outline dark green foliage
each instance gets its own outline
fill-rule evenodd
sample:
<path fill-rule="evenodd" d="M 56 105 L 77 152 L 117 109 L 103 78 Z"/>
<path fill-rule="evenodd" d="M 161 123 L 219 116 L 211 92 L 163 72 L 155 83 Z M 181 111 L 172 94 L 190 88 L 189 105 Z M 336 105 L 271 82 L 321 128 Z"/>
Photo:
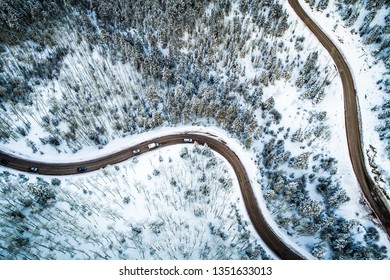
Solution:
<path fill-rule="evenodd" d="M 364 240 L 368 243 L 378 242 L 380 237 L 379 234 L 378 230 L 374 227 L 370 227 L 366 229 L 366 233 L 364 237 Z"/>
<path fill-rule="evenodd" d="M 54 186 L 60 186 L 61 182 L 61 180 L 57 178 L 53 178 L 51 181 L 51 184 Z"/>
<path fill-rule="evenodd" d="M 62 104 L 54 102 L 46 105 L 52 106 L 42 119 L 43 126 L 51 134 L 51 138 L 42 138 L 42 142 L 57 146 L 65 142 L 73 152 L 80 150 L 84 142 L 102 148 L 112 137 L 107 135 L 112 128 L 119 137 L 151 129 L 166 124 L 188 123 L 195 122 L 201 118 L 213 121 L 239 138 L 246 148 L 250 148 L 258 126 L 254 111 L 261 103 L 262 90 L 259 83 L 272 83 L 282 77 L 288 77 L 292 69 L 285 68 L 276 51 L 283 48 L 282 41 L 275 42 L 273 47 L 268 41 L 284 34 L 289 25 L 288 16 L 282 5 L 271 1 L 238 1 L 242 16 L 234 12 L 230 1 L 213 1 L 213 9 L 209 0 L 161 1 L 99 1 L 18 1 L 4 2 L 3 22 L 4 30 L 12 31 L 9 38 L 0 43 L 0 68 L 9 63 L 9 46 L 17 47 L 22 56 L 12 55 L 19 72 L 5 71 L 0 77 L 0 100 L 32 104 L 30 93 L 35 90 L 36 85 L 44 85 L 68 71 L 62 64 L 65 56 L 72 56 L 78 49 L 73 49 L 73 44 L 87 43 L 89 50 L 99 50 L 102 56 L 110 59 L 115 63 L 131 63 L 142 77 L 137 92 L 127 104 L 122 104 L 107 112 L 103 106 L 94 102 L 95 92 L 90 93 L 88 87 L 77 85 L 66 79 L 60 79 L 72 92 L 65 97 L 63 92 L 61 98 L 69 98 Z M 237 61 L 253 51 L 253 62 L 259 67 L 266 69 L 262 78 L 256 77 L 251 81 L 241 81 L 246 72 Z M 93 125 L 94 120 L 87 119 L 88 112 L 99 118 L 105 113 L 114 119 L 109 127 Z M 58 39 L 59 32 L 68 32 L 76 37 L 76 41 L 68 44 Z M 246 28 L 249 23 L 260 27 L 261 38 L 251 39 L 251 30 Z M 107 88 L 107 99 L 115 100 L 115 96 L 129 94 L 120 88 L 112 92 Z M 79 100 L 88 99 L 90 108 L 78 108 L 84 113 L 77 115 L 70 111 L 83 106 Z M 270 113 L 275 123 L 279 123 L 282 114 L 272 109 Z M 61 121 L 67 124 L 70 131 L 56 131 Z M 13 136 L 10 131 L 0 136 L 6 141 Z M 30 130 L 23 127 L 17 134 L 26 136 Z M 105 82 L 89 81 L 103 89 Z M 97 71 L 93 78 L 106 75 L 105 71 Z M 242 96 L 251 105 L 239 104 Z M 31 53 L 43 54 L 40 58 L 27 56 Z M 194 51 L 183 52 L 183 45 Z M 222 71 L 215 67 L 218 63 L 224 66 Z M 231 18 L 233 12 L 233 20 L 229 23 L 225 22 L 227 17 Z M 223 53 L 229 49 L 229 57 Z M 221 81 L 222 76 L 228 79 Z M 189 37 L 188 42 L 183 36 Z"/>
<path fill-rule="evenodd" d="M 279 166 L 284 163 L 288 160 L 290 156 L 290 152 L 285 150 L 284 145 L 284 141 L 282 140 L 275 141 L 277 139 L 273 138 L 267 143 L 266 143 L 262 152 L 263 163 L 266 168 L 275 169 Z"/>
<path fill-rule="evenodd" d="M 355 240 L 353 236 L 352 230 L 357 226 L 353 221 L 348 221 L 342 218 L 336 218 L 332 224 L 321 232 L 323 239 L 327 239 L 333 252 L 333 259 L 355 260 L 382 259 L 386 258 L 387 250 L 385 246 L 381 247 L 374 243 L 373 240 L 365 237 L 366 244 Z M 370 234 L 375 235 L 375 231 L 369 229 L 371 232 L 366 235 Z M 374 240 L 378 242 L 378 239 Z"/>

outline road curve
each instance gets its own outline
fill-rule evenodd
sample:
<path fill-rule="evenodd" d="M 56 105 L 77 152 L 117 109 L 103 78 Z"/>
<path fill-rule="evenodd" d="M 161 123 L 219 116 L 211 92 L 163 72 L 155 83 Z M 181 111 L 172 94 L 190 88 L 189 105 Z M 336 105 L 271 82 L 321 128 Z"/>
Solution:
<path fill-rule="evenodd" d="M 87 161 L 72 163 L 48 163 L 29 160 L 13 156 L 0 151 L 0 158 L 4 159 L 9 162 L 5 166 L 25 172 L 29 172 L 29 167 L 37 167 L 39 171 L 35 172 L 39 174 L 62 176 L 60 175 L 69 175 L 78 173 L 77 168 L 83 166 L 87 168 L 86 172 L 95 171 L 108 165 L 121 162 L 135 156 L 132 151 L 137 149 L 141 150 L 137 155 L 150 151 L 148 145 L 152 143 L 159 143 L 158 148 L 185 143 L 183 138 L 190 138 L 195 142 L 202 144 L 206 144 L 212 149 L 225 157 L 234 170 L 239 183 L 242 195 L 248 214 L 254 227 L 261 238 L 273 252 L 282 259 L 287 259 L 291 260 L 300 259 L 305 259 L 302 255 L 284 243 L 282 239 L 275 233 L 267 222 L 258 204 L 251 186 L 248 175 L 242 163 L 236 154 L 228 147 L 224 141 L 204 134 L 184 133 L 186 134 L 177 134 L 164 136 L 140 143 L 121 151 L 105 156 Z"/>
<path fill-rule="evenodd" d="M 85 166 L 88 172 L 97 170 L 108 165 L 121 162 L 134 156 L 133 150 L 140 149 L 140 154 L 149 151 L 148 144 L 158 142 L 161 147 L 183 143 L 183 138 L 191 138 L 200 144 L 207 144 L 210 148 L 224 156 L 235 171 L 247 211 L 253 225 L 259 235 L 271 250 L 282 259 L 305 259 L 302 255 L 284 243 L 278 235 L 272 229 L 267 222 L 259 207 L 245 169 L 238 157 L 223 141 L 205 135 L 188 133 L 164 136 L 140 143 L 122 151 L 98 158 L 82 162 L 72 163 L 48 163 L 24 159 L 10 155 L 0 151 L 0 158 L 4 160 L 0 165 L 27 172 L 29 167 L 38 167 L 38 174 L 55 175 L 65 175 L 76 174 L 78 167 Z M 308 16 L 296 0 L 288 0 L 291 6 L 331 55 L 339 71 L 343 84 L 346 132 L 350 156 L 355 174 L 366 198 L 389 236 L 390 223 L 389 214 L 385 205 L 376 191 L 375 185 L 365 167 L 360 135 L 360 130 L 355 89 L 352 76 L 348 66 L 338 49 L 332 42 Z"/>
<path fill-rule="evenodd" d="M 349 68 L 341 53 L 336 46 L 318 26 L 314 22 L 303 9 L 298 0 L 289 0 L 289 3 L 295 12 L 318 39 L 332 57 L 337 67 L 342 82 L 344 98 L 345 124 L 349 154 L 355 175 L 366 199 L 375 215 L 381 223 L 388 236 L 390 237 L 390 212 L 382 198 L 386 199 L 380 192 L 379 188 L 375 184 L 371 178 L 366 168 L 361 139 L 361 133 L 356 92 L 353 77 Z"/>

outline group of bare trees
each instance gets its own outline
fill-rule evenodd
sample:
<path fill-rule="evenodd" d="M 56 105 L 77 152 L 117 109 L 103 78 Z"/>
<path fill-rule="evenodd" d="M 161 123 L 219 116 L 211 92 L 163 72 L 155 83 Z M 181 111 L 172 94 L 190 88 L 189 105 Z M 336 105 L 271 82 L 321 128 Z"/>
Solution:
<path fill-rule="evenodd" d="M 0 259 L 268 259 L 269 257 L 249 228 L 247 219 L 243 216 L 242 209 L 237 206 L 237 198 L 233 193 L 239 193 L 238 189 L 233 191 L 233 182 L 226 162 L 207 147 L 196 144 L 173 153 L 142 159 L 143 163 L 128 162 L 119 166 L 110 167 L 86 177 L 61 179 L 55 178 L 31 178 L 6 172 L 0 173 Z M 147 170 L 146 174 L 139 170 Z"/>

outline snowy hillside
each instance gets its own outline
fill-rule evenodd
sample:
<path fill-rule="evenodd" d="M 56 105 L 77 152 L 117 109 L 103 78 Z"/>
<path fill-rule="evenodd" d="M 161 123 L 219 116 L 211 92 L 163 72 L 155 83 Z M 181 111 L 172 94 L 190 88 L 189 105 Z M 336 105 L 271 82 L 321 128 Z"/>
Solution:
<path fill-rule="evenodd" d="M 355 79 L 359 101 L 362 125 L 364 132 L 363 137 L 367 160 L 367 168 L 372 171 L 372 177 L 389 196 L 390 190 L 390 168 L 389 115 L 390 74 L 390 4 L 386 1 L 365 1 L 361 0 L 351 1 L 330 0 L 328 1 L 306 1 L 308 7 L 307 11 L 314 16 L 317 21 L 339 46 L 351 67 Z"/>
<path fill-rule="evenodd" d="M 4 12 L 0 14 L 1 33 L 0 52 L 0 149 L 11 154 L 43 161 L 75 161 L 109 153 L 116 144 L 143 139 L 145 132 L 169 131 L 168 127 L 196 126 L 205 131 L 210 128 L 221 130 L 247 150 L 256 169 L 254 183 L 256 195 L 262 197 L 262 207 L 278 232 L 312 256 L 322 259 L 387 259 L 390 241 L 372 216 L 359 188 L 350 163 L 345 133 L 343 98 L 340 78 L 330 56 L 284 0 L 258 1 L 230 0 L 202 1 L 67 1 L 19 1 L 3 1 Z M 190 156 L 178 156 L 184 152 L 172 148 L 171 152 L 164 151 L 139 158 L 139 162 L 126 163 L 95 173 L 61 179 L 61 183 L 50 178 L 16 174 L 0 166 L 2 190 L 1 209 L 15 209 L 2 212 L 2 225 L 10 237 L 1 244 L 2 258 L 180 258 L 268 258 L 273 253 L 263 251 L 260 240 L 245 222 L 237 184 L 231 169 L 224 162 L 201 174 L 210 160 L 210 153 L 189 152 Z M 385 91 L 388 87 L 385 66 L 388 62 L 387 38 L 374 25 L 387 25 L 386 9 L 380 5 L 360 41 L 370 46 L 380 44 L 384 48 L 372 57 L 369 50 L 353 48 L 352 56 L 366 55 L 353 61 L 360 63 L 356 77 L 367 152 L 384 188 L 388 187 L 387 131 Z M 352 6 L 331 0 L 309 2 L 320 10 L 311 13 L 322 15 L 318 25 L 338 30 L 332 35 L 348 48 L 355 35 L 338 31 L 351 29 L 364 22 L 358 19 L 347 28 L 335 26 L 339 17 L 351 12 L 361 18 L 371 13 L 367 10 L 360 14 Z M 54 244 L 60 244 L 62 249 L 49 253 Z M 382 41 L 370 38 L 380 32 Z M 29 204 L 21 197 L 29 192 Z M 33 228 L 42 228 L 42 232 L 30 233 Z M 206 202 L 213 199 L 219 203 L 213 206 Z M 377 87 L 376 95 L 366 92 Z M 87 244 L 78 252 L 78 243 Z M 53 218 L 46 221 L 44 211 Z M 377 83 L 377 78 L 383 74 L 383 80 Z M 50 207 L 42 209 L 42 203 Z"/>

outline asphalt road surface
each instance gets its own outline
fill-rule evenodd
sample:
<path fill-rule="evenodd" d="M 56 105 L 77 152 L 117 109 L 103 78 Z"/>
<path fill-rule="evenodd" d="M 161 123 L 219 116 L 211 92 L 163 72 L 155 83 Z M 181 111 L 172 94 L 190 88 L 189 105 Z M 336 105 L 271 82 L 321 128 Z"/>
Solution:
<path fill-rule="evenodd" d="M 282 259 L 305 259 L 302 255 L 286 244 L 272 229 L 267 222 L 258 204 L 245 169 L 238 157 L 223 141 L 206 135 L 188 133 L 190 134 L 178 134 L 165 136 L 146 141 L 122 151 L 98 158 L 82 162 L 72 163 L 49 163 L 34 161 L 13 156 L 0 151 L 1 165 L 21 171 L 31 172 L 30 167 L 38 168 L 36 174 L 57 175 L 68 175 L 80 173 L 78 167 L 86 167 L 85 172 L 94 171 L 109 165 L 118 163 L 137 155 L 149 151 L 148 144 L 159 143 L 157 148 L 184 143 L 184 138 L 190 138 L 200 144 L 206 144 L 212 149 L 225 157 L 234 170 L 237 177 L 248 214 L 254 227 L 262 239 L 272 251 Z M 345 108 L 345 121 L 349 151 L 354 171 L 365 196 L 375 214 L 382 223 L 387 233 L 389 233 L 390 217 L 386 207 L 380 198 L 376 194 L 375 187 L 365 167 L 361 142 L 355 90 L 351 73 L 341 54 L 332 42 L 308 16 L 302 9 L 297 1 L 289 0 L 290 4 L 297 14 L 317 37 L 324 47 L 329 51 L 335 62 L 341 77 L 343 85 Z M 141 151 L 135 155 L 133 151 L 138 149 Z"/>

